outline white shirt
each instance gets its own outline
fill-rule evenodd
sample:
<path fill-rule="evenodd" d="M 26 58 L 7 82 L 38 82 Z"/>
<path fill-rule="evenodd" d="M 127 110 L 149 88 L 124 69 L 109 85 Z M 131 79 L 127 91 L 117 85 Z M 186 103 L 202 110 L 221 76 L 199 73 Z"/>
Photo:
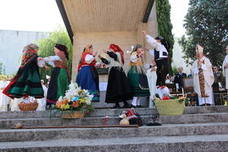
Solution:
<path fill-rule="evenodd" d="M 88 54 L 85 56 L 85 61 L 88 65 L 89 64 L 96 58 L 92 55 Z"/>
<path fill-rule="evenodd" d="M 167 58 L 167 56 L 164 56 L 163 53 L 164 52 L 168 54 L 168 52 L 164 45 L 163 45 L 155 40 L 154 38 L 149 35 L 146 35 L 146 39 L 147 43 L 151 45 L 151 47 L 157 50 L 158 52 L 159 50 L 159 58 Z M 153 52 L 150 53 L 154 54 L 154 50 Z"/>
<path fill-rule="evenodd" d="M 45 57 L 44 60 L 46 62 L 53 67 L 55 67 L 54 61 L 57 61 L 62 59 L 58 56 L 48 56 L 50 57 Z"/>

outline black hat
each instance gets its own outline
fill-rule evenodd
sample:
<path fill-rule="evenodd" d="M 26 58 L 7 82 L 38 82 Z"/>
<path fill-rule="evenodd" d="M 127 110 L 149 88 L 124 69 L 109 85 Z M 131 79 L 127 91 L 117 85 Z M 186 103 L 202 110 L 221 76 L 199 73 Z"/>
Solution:
<path fill-rule="evenodd" d="M 63 52 L 67 51 L 67 47 L 64 45 L 60 44 L 56 44 L 55 47 L 61 51 L 65 51 Z"/>
<path fill-rule="evenodd" d="M 64 45 L 60 44 L 56 44 L 55 47 L 56 48 L 60 50 L 61 51 L 63 51 L 67 59 L 69 59 L 69 56 L 67 51 L 67 47 Z"/>
<path fill-rule="evenodd" d="M 165 39 L 161 36 L 157 36 L 156 38 L 155 36 L 155 40 L 163 40 Z"/>

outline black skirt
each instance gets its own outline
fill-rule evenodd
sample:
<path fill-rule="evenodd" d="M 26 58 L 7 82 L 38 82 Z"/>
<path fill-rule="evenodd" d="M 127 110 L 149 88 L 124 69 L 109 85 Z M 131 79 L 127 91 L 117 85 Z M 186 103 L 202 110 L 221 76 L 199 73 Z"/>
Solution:
<path fill-rule="evenodd" d="M 112 67 L 109 72 L 108 85 L 107 87 L 106 98 L 105 102 L 110 103 L 116 103 L 121 102 L 132 99 L 132 94 L 128 79 L 127 79 L 126 75 L 123 70 L 122 67 Z"/>

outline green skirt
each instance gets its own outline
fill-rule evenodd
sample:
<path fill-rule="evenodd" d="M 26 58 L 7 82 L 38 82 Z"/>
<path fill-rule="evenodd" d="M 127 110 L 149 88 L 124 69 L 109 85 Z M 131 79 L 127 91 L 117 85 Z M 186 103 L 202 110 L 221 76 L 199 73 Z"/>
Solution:
<path fill-rule="evenodd" d="M 150 89 L 146 88 L 141 87 L 140 82 L 140 76 L 144 75 L 142 73 L 138 73 L 137 68 L 136 66 L 131 66 L 131 67 L 127 75 L 129 80 L 133 95 L 134 96 L 138 96 L 142 97 L 146 96 L 150 96 L 149 90 Z"/>
<path fill-rule="evenodd" d="M 39 73 L 38 68 L 30 66 L 32 67 L 30 68 L 28 68 L 22 72 L 20 76 L 16 79 L 14 81 L 7 91 L 7 95 L 8 93 L 10 97 L 16 98 L 20 98 L 26 96 L 32 96 L 36 98 L 42 98 L 44 93 L 43 90 L 41 83 L 41 81 Z"/>
<path fill-rule="evenodd" d="M 52 73 L 51 78 L 49 85 L 47 96 L 47 102 L 51 104 L 55 104 L 61 95 L 63 98 L 65 95 L 66 90 L 68 90 L 69 82 L 67 70 L 62 68 L 54 68 Z"/>

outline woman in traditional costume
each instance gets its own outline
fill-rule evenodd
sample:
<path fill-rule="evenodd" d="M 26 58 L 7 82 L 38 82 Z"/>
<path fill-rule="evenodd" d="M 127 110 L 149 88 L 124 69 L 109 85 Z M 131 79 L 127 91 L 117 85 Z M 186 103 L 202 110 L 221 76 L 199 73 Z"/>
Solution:
<path fill-rule="evenodd" d="M 92 101 L 95 102 L 99 102 L 99 78 L 98 73 L 95 66 L 96 64 L 95 55 L 96 57 L 97 52 L 93 51 L 93 49 L 92 45 L 88 45 L 88 46 L 84 48 L 83 53 L 82 53 L 80 62 L 78 66 L 78 74 L 76 78 L 76 81 L 79 86 L 83 89 L 89 90 L 90 94 L 92 94 L 94 95 Z"/>
<path fill-rule="evenodd" d="M 30 44 L 26 46 L 25 46 L 23 50 L 22 62 L 16 75 L 11 81 L 9 84 L 3 91 L 4 94 L 12 98 L 19 98 L 31 96 L 35 98 L 43 98 L 44 94 L 43 89 L 41 84 L 41 80 L 39 72 L 38 62 L 38 58 L 39 59 L 37 54 L 38 50 L 38 46 L 34 44 Z"/>
<path fill-rule="evenodd" d="M 101 56 L 99 56 L 104 64 L 108 65 L 109 69 L 108 84 L 106 93 L 106 97 L 105 102 L 108 103 L 115 103 L 115 104 L 114 108 L 118 108 L 120 107 L 119 102 L 123 102 L 124 104 L 123 108 L 128 108 L 129 106 L 127 102 L 127 100 L 128 100 L 132 99 L 132 95 L 130 86 L 126 75 L 122 67 L 124 63 L 124 53 L 122 49 L 117 45 L 113 44 L 111 44 L 109 48 L 110 50 L 104 53 L 107 54 L 107 57 Z"/>
<path fill-rule="evenodd" d="M 145 70 L 143 64 L 143 59 L 144 51 L 141 45 L 136 45 L 133 50 L 130 57 L 130 70 L 129 70 L 127 75 L 128 79 L 129 79 L 133 94 L 134 98 L 133 96 L 132 106 L 135 107 L 140 107 L 140 97 L 146 97 L 150 96 L 148 84 L 148 82 Z"/>
<path fill-rule="evenodd" d="M 51 56 L 43 58 L 43 60 L 53 67 L 53 71 L 52 72 L 50 81 L 47 94 L 47 105 L 55 104 L 59 98 L 61 96 L 65 96 L 65 93 L 68 88 L 70 77 L 69 78 L 68 64 L 67 60 L 69 59 L 66 45 L 56 44 L 54 48 L 54 50 L 55 56 Z"/>

